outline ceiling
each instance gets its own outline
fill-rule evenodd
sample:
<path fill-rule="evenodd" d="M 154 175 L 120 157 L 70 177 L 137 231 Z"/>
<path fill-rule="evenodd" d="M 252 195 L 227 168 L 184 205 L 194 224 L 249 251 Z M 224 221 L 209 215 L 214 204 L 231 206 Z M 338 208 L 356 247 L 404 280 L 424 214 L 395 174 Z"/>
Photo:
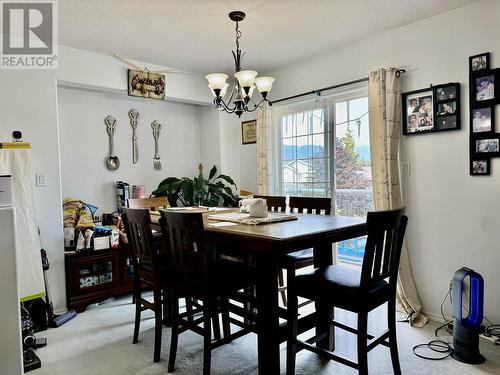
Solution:
<path fill-rule="evenodd" d="M 111 52 L 127 58 L 199 73 L 218 72 L 231 72 L 234 68 L 231 52 L 235 47 L 234 23 L 226 16 L 230 10 L 244 10 L 248 17 L 239 25 L 243 35 L 240 41 L 240 47 L 246 54 L 242 61 L 243 68 L 264 72 L 367 37 L 373 34 L 380 33 L 477 1 L 475 0 L 242 0 L 65 0 L 59 2 L 59 40 L 62 45 L 99 52 Z"/>

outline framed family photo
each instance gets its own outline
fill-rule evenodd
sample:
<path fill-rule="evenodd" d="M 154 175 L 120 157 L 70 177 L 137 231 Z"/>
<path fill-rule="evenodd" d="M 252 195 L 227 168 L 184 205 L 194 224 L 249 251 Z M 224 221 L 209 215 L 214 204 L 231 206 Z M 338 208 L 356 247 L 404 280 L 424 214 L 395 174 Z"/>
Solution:
<path fill-rule="evenodd" d="M 471 162 L 470 171 L 470 175 L 473 176 L 489 176 L 490 174 L 490 160 L 488 159 L 484 159 L 480 160 L 472 160 Z"/>
<path fill-rule="evenodd" d="M 473 71 L 486 70 L 490 69 L 490 55 L 489 51 L 484 53 L 472 56 L 469 57 L 469 67 L 470 71 Z"/>
<path fill-rule="evenodd" d="M 491 107 L 479 108 L 471 110 L 471 117 L 470 121 L 471 125 L 471 133 L 493 133 L 495 130 L 495 107 L 493 106 Z"/>
<path fill-rule="evenodd" d="M 496 135 L 492 135 L 492 136 L 487 138 L 475 139 L 475 146 L 474 144 L 476 154 L 481 154 L 485 156 L 500 156 L 500 136 Z"/>
<path fill-rule="evenodd" d="M 423 132 L 428 132 L 434 130 L 434 95 L 432 89 L 426 89 L 422 90 L 417 90 L 403 94 L 403 134 L 411 134 Z"/>
<path fill-rule="evenodd" d="M 256 120 L 252 120 L 248 121 L 245 121 L 241 123 L 242 131 L 242 143 L 243 145 L 256 143 L 257 139 L 257 135 L 256 133 L 257 127 Z"/>
<path fill-rule="evenodd" d="M 452 130 L 457 130 L 461 128 L 460 111 L 460 83 L 447 83 L 429 87 L 431 88 L 418 90 L 402 94 L 403 100 L 403 135 L 421 134 Z"/>

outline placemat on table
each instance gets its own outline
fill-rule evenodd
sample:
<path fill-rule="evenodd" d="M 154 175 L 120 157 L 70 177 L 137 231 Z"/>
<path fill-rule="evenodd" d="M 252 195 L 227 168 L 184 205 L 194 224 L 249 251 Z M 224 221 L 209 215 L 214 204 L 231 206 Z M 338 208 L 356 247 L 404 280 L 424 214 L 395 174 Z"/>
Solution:
<path fill-rule="evenodd" d="M 239 224 L 256 225 L 272 223 L 287 221 L 297 220 L 297 216 L 290 214 L 273 212 L 269 212 L 267 217 L 265 218 L 250 217 L 249 213 L 228 213 L 209 215 L 208 218 L 212 220 L 222 221 L 229 222 L 234 222 Z"/>

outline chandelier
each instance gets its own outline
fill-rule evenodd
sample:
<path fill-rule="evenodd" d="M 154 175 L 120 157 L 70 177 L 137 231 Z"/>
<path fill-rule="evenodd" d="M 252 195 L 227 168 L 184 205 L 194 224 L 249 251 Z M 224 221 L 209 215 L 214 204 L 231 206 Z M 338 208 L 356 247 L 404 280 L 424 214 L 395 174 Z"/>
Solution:
<path fill-rule="evenodd" d="M 239 47 L 239 40 L 242 34 L 239 28 L 239 22 L 243 21 L 245 17 L 245 13 L 241 11 L 234 11 L 229 13 L 229 18 L 236 23 L 235 32 L 236 30 L 236 51 L 232 51 L 235 64 L 235 71 L 234 75 L 235 79 L 229 94 L 226 96 L 229 85 L 226 81 L 229 75 L 222 73 L 216 73 L 208 74 L 204 77 L 208 80 L 208 86 L 215 98 L 214 100 L 215 108 L 230 113 L 235 113 L 239 118 L 245 112 L 254 112 L 263 102 L 272 103 L 266 98 L 270 91 L 275 80 L 273 77 L 257 77 L 258 72 L 251 70 L 241 70 L 241 60 L 244 54 Z M 251 98 L 255 88 L 260 92 L 262 99 L 257 103 Z"/>

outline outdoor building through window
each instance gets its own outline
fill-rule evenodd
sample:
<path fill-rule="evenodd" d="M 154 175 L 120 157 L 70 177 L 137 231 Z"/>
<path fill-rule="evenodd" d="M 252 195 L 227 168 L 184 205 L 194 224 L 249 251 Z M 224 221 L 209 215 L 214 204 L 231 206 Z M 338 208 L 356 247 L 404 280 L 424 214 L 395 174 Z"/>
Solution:
<path fill-rule="evenodd" d="M 328 197 L 332 199 L 332 215 L 365 217 L 368 211 L 373 210 L 373 203 L 367 90 L 366 86 L 360 90 L 343 94 L 339 93 L 318 103 L 318 100 L 291 106 L 276 111 L 279 131 L 279 180 L 276 184 L 277 194 L 289 196 Z M 360 266 L 364 253 L 365 237 L 342 242 L 337 245 L 336 261 Z"/>

